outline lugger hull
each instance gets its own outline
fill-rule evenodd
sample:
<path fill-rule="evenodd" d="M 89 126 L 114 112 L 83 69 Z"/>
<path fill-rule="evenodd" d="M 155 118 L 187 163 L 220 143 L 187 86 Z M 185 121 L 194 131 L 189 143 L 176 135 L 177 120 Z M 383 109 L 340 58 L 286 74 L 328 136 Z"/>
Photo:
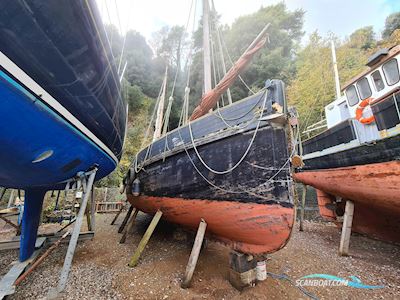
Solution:
<path fill-rule="evenodd" d="M 346 167 L 325 169 L 310 171 L 303 171 L 294 175 L 296 180 L 315 187 L 318 191 L 318 199 L 321 215 L 326 218 L 332 220 L 336 220 L 336 216 L 343 216 L 345 199 L 354 201 L 355 205 L 353 224 L 353 230 L 381 240 L 400 243 L 400 161 L 389 161 L 387 162 L 375 163 Z M 343 201 L 336 203 L 335 196 L 342 197 Z"/>
<path fill-rule="evenodd" d="M 207 115 L 171 132 L 139 153 L 127 178 L 127 193 L 129 201 L 141 211 L 152 213 L 161 210 L 165 219 L 189 228 L 196 229 L 202 217 L 208 223 L 207 231 L 210 236 L 228 245 L 237 251 L 255 254 L 270 253 L 280 249 L 287 243 L 293 224 L 294 208 L 290 161 L 291 140 L 287 116 L 275 112 L 272 108 L 272 100 L 284 107 L 284 100 L 282 83 L 278 81 L 272 85 L 271 90 L 248 98 Z M 141 193 L 139 197 L 133 195 L 132 191 Z"/>
<path fill-rule="evenodd" d="M 143 196 L 137 197 L 129 196 L 129 200 L 131 204 L 143 211 L 151 214 L 161 209 L 166 220 L 183 226 L 189 229 L 195 230 L 198 226 L 201 219 L 207 220 L 207 235 L 226 244 L 233 249 L 240 252 L 253 254 L 268 253 L 274 252 L 284 247 L 290 235 L 294 220 L 294 210 L 288 207 L 284 207 L 278 204 L 272 204 L 268 205 L 253 203 L 245 203 L 230 201 L 220 201 L 201 199 L 190 199 L 159 197 L 149 197 Z"/>

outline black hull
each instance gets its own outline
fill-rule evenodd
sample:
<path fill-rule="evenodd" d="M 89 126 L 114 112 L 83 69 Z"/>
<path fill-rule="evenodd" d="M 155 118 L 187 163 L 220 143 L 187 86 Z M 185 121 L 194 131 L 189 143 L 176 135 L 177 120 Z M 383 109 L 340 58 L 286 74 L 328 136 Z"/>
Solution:
<path fill-rule="evenodd" d="M 221 114 L 225 120 L 230 120 L 229 126 L 218 117 L 217 112 L 205 116 L 195 121 L 168 134 L 168 136 L 155 142 L 140 152 L 129 175 L 130 183 L 137 177 L 140 181 L 140 187 L 141 195 L 156 197 L 163 197 L 225 201 L 250 202 L 264 204 L 278 203 L 284 206 L 292 207 L 292 184 L 289 153 L 290 140 L 286 115 L 282 114 L 275 117 L 270 117 L 275 113 L 271 108 L 272 101 L 278 102 L 284 107 L 283 85 L 279 82 L 275 82 L 266 100 L 263 93 L 250 97 L 221 110 Z M 212 169 L 221 172 L 232 168 L 237 165 L 231 172 L 221 174 L 208 170 L 199 157 Z M 260 113 L 265 101 L 265 108 L 263 118 L 260 122 Z M 241 159 L 250 145 L 249 150 L 245 158 Z M 193 141 L 191 139 L 190 129 L 192 129 Z M 197 154 L 193 146 L 193 142 L 196 146 Z"/>
<path fill-rule="evenodd" d="M 301 170 L 307 171 L 312 170 L 336 168 L 372 164 L 400 160 L 400 135 L 387 138 L 371 143 L 364 144 L 357 147 L 333 153 L 309 159 L 304 160 L 304 166 Z"/>

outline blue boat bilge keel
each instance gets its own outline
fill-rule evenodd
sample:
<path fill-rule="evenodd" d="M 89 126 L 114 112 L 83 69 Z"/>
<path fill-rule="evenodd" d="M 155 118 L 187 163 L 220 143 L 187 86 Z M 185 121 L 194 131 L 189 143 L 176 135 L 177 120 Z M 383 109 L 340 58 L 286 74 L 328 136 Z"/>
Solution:
<path fill-rule="evenodd" d="M 42 209 L 43 201 L 46 190 L 42 189 L 26 189 L 25 193 L 24 212 L 21 225 L 22 225 L 21 235 L 20 252 L 19 257 L 20 261 L 24 261 L 29 258 L 30 258 L 35 249 L 35 245 L 37 236 L 38 227 L 40 222 L 40 218 Z"/>
<path fill-rule="evenodd" d="M 67 181 L 79 174 L 97 167 L 95 180 L 102 178 L 114 170 L 121 156 L 127 116 L 125 103 L 121 96 L 119 79 L 104 28 L 94 0 L 17 0 L 0 2 L 0 186 L 10 188 L 25 190 L 25 204 L 22 226 L 20 261 L 28 259 L 34 250 L 45 191 L 65 189 Z"/>

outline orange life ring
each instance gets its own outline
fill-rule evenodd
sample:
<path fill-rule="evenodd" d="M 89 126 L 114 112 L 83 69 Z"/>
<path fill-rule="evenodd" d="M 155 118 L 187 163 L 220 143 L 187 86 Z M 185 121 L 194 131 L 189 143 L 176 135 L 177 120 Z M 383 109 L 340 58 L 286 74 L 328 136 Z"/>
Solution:
<path fill-rule="evenodd" d="M 356 113 L 356 117 L 355 117 L 360 123 L 365 124 L 370 124 L 374 122 L 375 120 L 374 114 L 369 117 L 364 118 L 363 115 L 363 110 L 368 106 L 369 106 L 373 98 L 367 98 L 360 103 L 355 112 Z"/>

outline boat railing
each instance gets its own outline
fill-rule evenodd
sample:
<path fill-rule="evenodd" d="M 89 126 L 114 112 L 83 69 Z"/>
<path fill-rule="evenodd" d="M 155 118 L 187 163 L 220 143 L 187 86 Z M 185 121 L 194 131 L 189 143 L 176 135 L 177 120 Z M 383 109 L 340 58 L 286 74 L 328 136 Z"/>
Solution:
<path fill-rule="evenodd" d="M 327 123 L 326 118 L 323 119 L 311 125 L 306 127 L 306 130 L 302 132 L 302 135 L 307 135 L 308 138 L 310 138 L 310 135 L 311 133 L 321 129 L 327 128 Z"/>

